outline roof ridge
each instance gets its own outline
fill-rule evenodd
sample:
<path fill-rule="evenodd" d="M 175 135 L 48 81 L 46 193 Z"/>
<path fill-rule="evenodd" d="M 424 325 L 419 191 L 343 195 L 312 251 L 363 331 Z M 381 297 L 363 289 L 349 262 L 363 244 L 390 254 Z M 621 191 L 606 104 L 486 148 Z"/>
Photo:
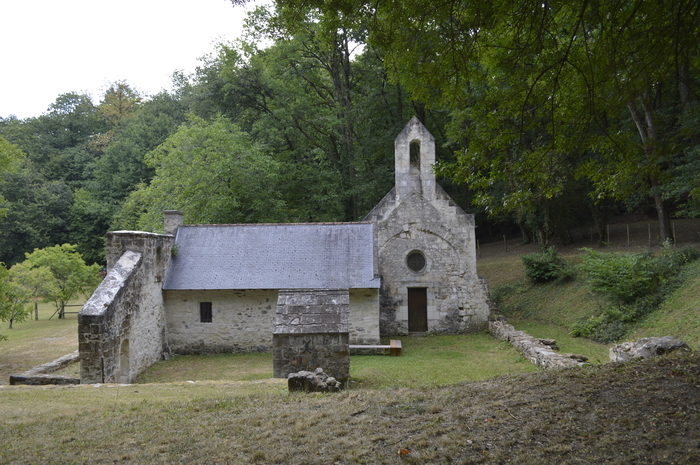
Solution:
<path fill-rule="evenodd" d="M 358 221 L 354 222 L 317 222 L 295 223 L 243 223 L 221 224 L 183 224 L 178 227 L 215 227 L 238 226 L 294 226 L 298 225 L 302 226 L 331 225 L 346 225 L 369 224 L 373 223 L 370 221 Z"/>

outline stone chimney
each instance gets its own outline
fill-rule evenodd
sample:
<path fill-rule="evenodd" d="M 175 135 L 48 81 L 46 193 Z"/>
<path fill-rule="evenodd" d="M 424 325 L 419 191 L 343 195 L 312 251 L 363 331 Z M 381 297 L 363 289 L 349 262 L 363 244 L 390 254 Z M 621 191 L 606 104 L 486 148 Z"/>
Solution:
<path fill-rule="evenodd" d="M 170 235 L 175 235 L 177 228 L 183 224 L 183 213 L 179 211 L 173 210 L 165 210 L 164 213 L 164 233 Z"/>

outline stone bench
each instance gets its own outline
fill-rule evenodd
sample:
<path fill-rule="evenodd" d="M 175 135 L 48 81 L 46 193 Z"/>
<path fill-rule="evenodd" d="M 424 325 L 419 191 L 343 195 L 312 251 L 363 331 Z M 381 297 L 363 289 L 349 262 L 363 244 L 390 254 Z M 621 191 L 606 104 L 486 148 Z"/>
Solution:
<path fill-rule="evenodd" d="M 382 350 L 385 354 L 388 349 L 391 356 L 400 356 L 402 349 L 402 344 L 400 340 L 390 340 L 390 345 L 349 345 L 349 349 L 352 351 Z"/>

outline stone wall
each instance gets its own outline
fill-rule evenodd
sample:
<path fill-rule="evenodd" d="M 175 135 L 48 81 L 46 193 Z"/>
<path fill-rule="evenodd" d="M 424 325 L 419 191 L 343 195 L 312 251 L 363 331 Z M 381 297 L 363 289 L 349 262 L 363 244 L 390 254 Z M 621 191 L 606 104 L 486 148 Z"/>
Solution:
<path fill-rule="evenodd" d="M 277 305 L 277 290 L 210 290 L 208 291 L 164 291 L 167 320 L 167 341 L 173 353 L 186 354 L 236 353 L 268 351 L 272 345 L 272 333 L 275 313 Z M 212 302 L 212 323 L 200 322 L 200 302 Z"/>
<path fill-rule="evenodd" d="M 80 312 L 78 317 L 79 329 L 79 347 L 81 358 L 81 383 L 108 382 L 130 383 L 139 373 L 159 359 L 168 350 L 165 341 L 165 317 L 161 286 L 170 259 L 174 236 L 132 231 L 108 232 L 106 250 L 108 274 Z"/>
<path fill-rule="evenodd" d="M 20 374 L 10 376 L 10 385 L 18 385 L 22 384 L 27 385 L 61 385 L 80 384 L 80 379 L 76 378 L 52 374 L 62 369 L 73 363 L 77 363 L 79 359 L 79 351 L 75 351 L 50 362 L 37 366 Z"/>
<path fill-rule="evenodd" d="M 490 311 L 486 283 L 478 277 L 476 269 L 476 247 L 474 217 L 465 213 L 436 182 L 433 167 L 435 160 L 435 139 L 414 116 L 395 140 L 395 186 L 364 219 L 375 223 L 378 270 L 382 283 L 380 293 L 380 331 L 382 336 L 404 334 L 413 326 L 413 330 L 443 333 L 465 333 L 485 329 Z M 409 318 L 408 297 L 410 288 L 424 290 L 427 300 L 427 326 L 412 324 Z M 424 267 L 408 266 L 415 255 L 423 256 Z"/>
<path fill-rule="evenodd" d="M 379 289 L 351 289 L 349 292 L 349 305 L 350 309 L 349 330 L 349 340 L 351 344 L 377 344 L 380 342 L 379 305 Z"/>
<path fill-rule="evenodd" d="M 167 318 L 167 341 L 173 353 L 188 354 L 237 353 L 269 351 L 272 347 L 272 338 L 274 321 L 278 298 L 278 290 L 198 290 L 196 291 L 163 291 Z M 378 289 L 352 289 L 349 298 L 350 305 L 349 338 L 352 344 L 373 344 L 379 342 Z M 212 302 L 212 323 L 200 323 L 199 302 Z"/>
<path fill-rule="evenodd" d="M 321 367 L 326 373 L 345 385 L 349 377 L 349 307 L 350 299 L 348 290 L 280 290 L 275 317 L 275 327 L 273 333 L 273 377 L 285 378 L 291 373 L 302 371 L 314 371 Z"/>
<path fill-rule="evenodd" d="M 451 202 L 437 185 L 439 196 L 431 203 L 417 195 L 404 199 L 402 203 L 389 208 L 377 220 L 378 261 L 382 284 L 380 292 L 381 304 L 381 335 L 402 334 L 408 332 L 408 288 L 425 288 L 427 293 L 428 332 L 451 333 L 465 333 L 486 329 L 489 312 L 487 284 L 476 274 L 476 244 L 474 236 L 473 216 L 467 215 Z M 416 250 L 426 258 L 423 270 L 413 271 L 408 267 L 407 257 Z"/>
<path fill-rule="evenodd" d="M 501 317 L 493 316 L 489 322 L 489 329 L 492 335 L 497 339 L 507 341 L 517 349 L 532 363 L 545 369 L 559 369 L 570 368 L 584 365 L 587 358 L 583 356 L 574 354 L 562 354 L 557 352 L 556 341 L 549 339 L 545 339 L 535 338 L 522 331 L 518 331 Z"/>

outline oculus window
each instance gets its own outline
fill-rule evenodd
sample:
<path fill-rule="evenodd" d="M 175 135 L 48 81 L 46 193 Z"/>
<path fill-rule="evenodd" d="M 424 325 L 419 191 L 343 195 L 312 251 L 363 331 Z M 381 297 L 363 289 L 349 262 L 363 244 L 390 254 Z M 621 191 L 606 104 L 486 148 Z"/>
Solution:
<path fill-rule="evenodd" d="M 422 252 L 418 251 L 413 251 L 408 254 L 406 260 L 406 264 L 409 269 L 414 272 L 420 272 L 424 270 L 426 266 L 426 259 Z"/>

